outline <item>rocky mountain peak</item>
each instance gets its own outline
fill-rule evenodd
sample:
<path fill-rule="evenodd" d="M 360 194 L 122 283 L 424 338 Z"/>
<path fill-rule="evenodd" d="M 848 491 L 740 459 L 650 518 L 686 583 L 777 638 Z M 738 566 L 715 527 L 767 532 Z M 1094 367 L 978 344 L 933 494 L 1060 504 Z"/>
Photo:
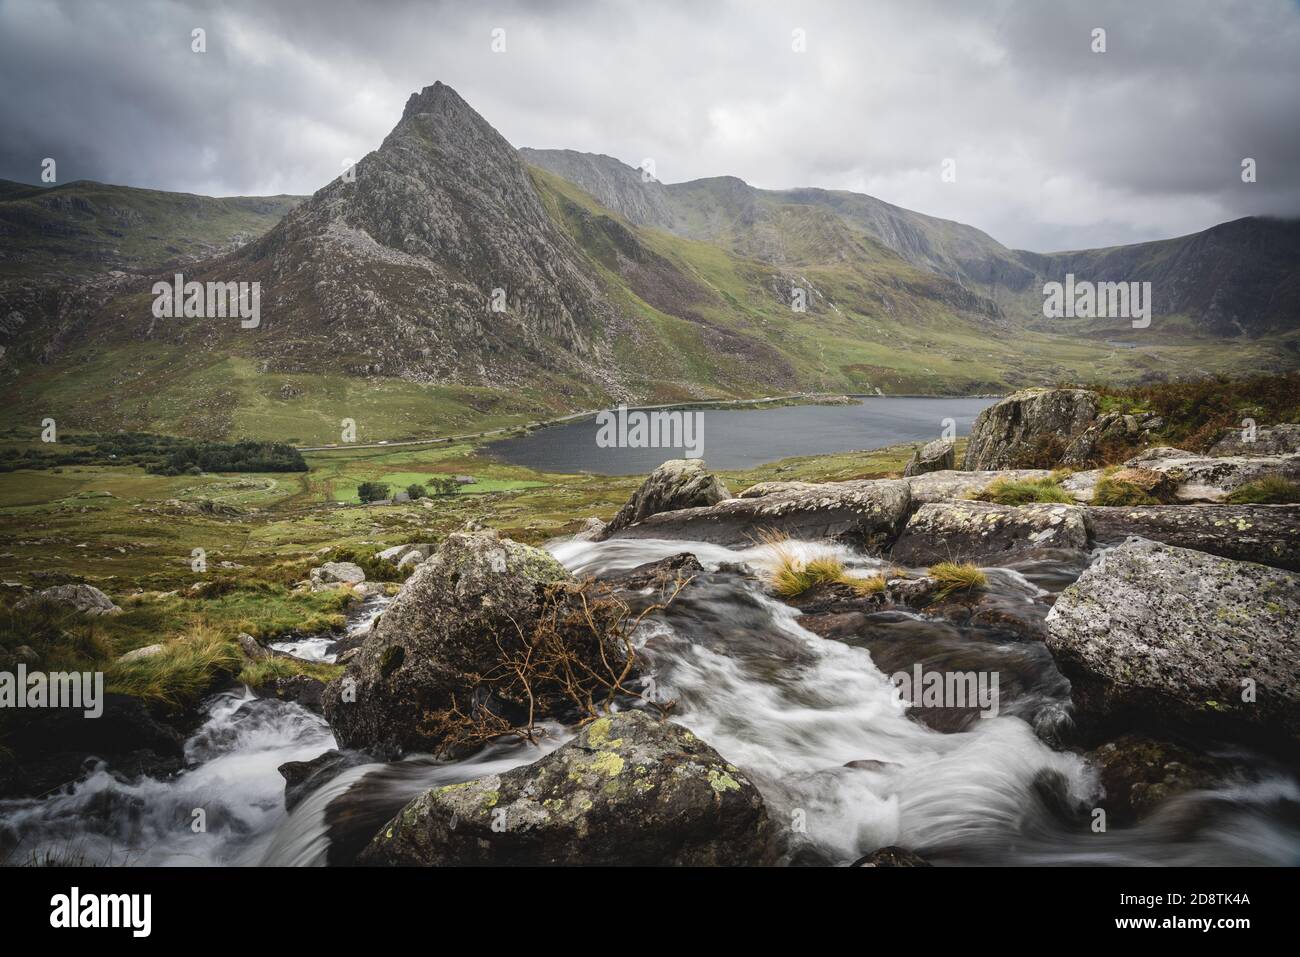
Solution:
<path fill-rule="evenodd" d="M 439 82 L 410 95 L 401 119 L 376 150 L 318 192 L 246 253 L 273 271 L 262 283 L 269 302 L 263 312 L 295 327 L 291 339 L 311 332 L 341 357 L 366 355 L 364 373 L 397 374 L 424 380 L 503 384 L 518 372 L 522 353 L 557 369 L 594 357 L 610 312 L 584 258 L 570 237 L 551 220 L 516 149 L 451 88 Z M 265 350 L 278 353 L 277 334 L 268 322 Z"/>
<path fill-rule="evenodd" d="M 410 95 L 403 111 L 403 120 L 422 113 L 432 113 L 438 111 L 453 113 L 460 111 L 481 119 L 458 94 L 454 89 L 439 80 L 433 84 L 425 87 L 421 90 Z"/>

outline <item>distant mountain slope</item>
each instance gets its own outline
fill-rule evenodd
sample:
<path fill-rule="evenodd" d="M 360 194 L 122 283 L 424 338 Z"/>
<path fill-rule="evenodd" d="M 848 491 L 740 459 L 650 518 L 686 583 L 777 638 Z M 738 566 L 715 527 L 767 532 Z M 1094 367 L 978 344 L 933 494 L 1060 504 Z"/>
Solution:
<path fill-rule="evenodd" d="M 666 229 L 689 238 L 723 243 L 742 253 L 761 256 L 780 255 L 782 245 L 771 238 L 775 210 L 788 207 L 825 212 L 847 227 L 897 254 L 911 264 L 978 288 L 996 283 L 1020 289 L 1032 280 L 1032 273 L 1019 262 L 1016 254 L 976 228 L 914 212 L 865 195 L 824 189 L 761 190 L 735 177 L 723 176 L 667 185 L 643 178 L 639 171 L 611 157 L 563 150 L 524 149 L 519 152 L 531 164 L 568 179 L 634 223 Z"/>
<path fill-rule="evenodd" d="M 292 196 L 216 198 L 79 181 L 59 186 L 40 187 L 0 180 L 0 277 L 48 277 L 53 273 L 84 275 L 108 269 L 145 269 L 217 255 L 261 236 L 304 198 Z"/>
<path fill-rule="evenodd" d="M 1189 236 L 1119 247 L 1048 254 L 1009 249 L 974 227 L 917 213 L 862 194 L 826 189 L 761 190 L 726 175 L 671 185 L 645 180 L 638 171 L 611 157 L 570 151 L 525 149 L 520 152 L 530 164 L 562 176 L 635 223 L 657 227 L 685 237 L 719 244 L 741 255 L 775 263 L 827 261 L 865 239 L 917 267 L 954 280 L 996 304 L 998 312 L 1046 331 L 1072 326 L 1125 329 L 1128 323 L 1046 320 L 1042 315 L 1044 282 L 1063 281 L 1068 273 L 1091 282 L 1153 282 L 1153 315 L 1178 319 L 1185 332 L 1251 337 L 1300 329 L 1300 221 L 1253 217 L 1222 224 Z"/>
<path fill-rule="evenodd" d="M 1094 282 L 1151 282 L 1154 315 L 1191 317 L 1200 328 L 1219 336 L 1258 336 L 1300 329 L 1300 220 L 1249 217 L 1218 225 L 1188 236 L 1132 245 L 1054 254 L 1018 253 L 1020 259 L 1036 273 L 1035 293 L 1046 280 L 1063 281 L 1067 274 Z M 1029 304 L 1031 312 L 1041 307 L 1042 298 L 1035 295 Z M 1054 321 L 1040 318 L 1039 326 Z"/>

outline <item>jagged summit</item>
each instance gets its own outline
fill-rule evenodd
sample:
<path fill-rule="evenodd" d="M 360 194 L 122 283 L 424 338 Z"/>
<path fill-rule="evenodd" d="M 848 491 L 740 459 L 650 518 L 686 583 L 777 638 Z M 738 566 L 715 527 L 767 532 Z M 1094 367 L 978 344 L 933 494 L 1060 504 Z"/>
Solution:
<path fill-rule="evenodd" d="M 550 219 L 516 150 L 450 87 L 438 82 L 410 96 L 401 119 L 377 149 L 317 193 L 245 253 L 245 258 L 266 273 L 263 284 L 267 333 L 262 346 L 273 365 L 292 361 L 305 339 L 346 364 L 349 371 L 400 375 L 421 380 L 508 386 L 519 377 L 522 365 L 538 363 L 580 374 L 597 353 L 609 310 L 576 244 Z"/>
<path fill-rule="evenodd" d="M 405 106 L 402 120 L 421 113 L 430 113 L 440 109 L 447 110 L 462 109 L 476 117 L 478 116 L 453 88 L 438 81 L 410 95 Z"/>

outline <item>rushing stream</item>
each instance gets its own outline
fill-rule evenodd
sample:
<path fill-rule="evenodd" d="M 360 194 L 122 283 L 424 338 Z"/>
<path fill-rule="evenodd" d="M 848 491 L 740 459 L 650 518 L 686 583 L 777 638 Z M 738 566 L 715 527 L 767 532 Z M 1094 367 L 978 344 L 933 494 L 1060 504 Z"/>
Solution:
<path fill-rule="evenodd" d="M 1300 785 L 1293 774 L 1258 755 L 1202 745 L 1238 770 L 1222 787 L 1173 797 L 1138 825 L 1093 833 L 1088 812 L 1100 798 L 1097 776 L 1079 755 L 1050 746 L 1068 716 L 1069 689 L 1044 646 L 989 627 L 960 627 L 909 612 L 880 611 L 842 641 L 818 637 L 799 625 L 800 612 L 770 598 L 733 563 L 761 566 L 771 558 L 766 545 L 739 551 L 693 541 L 618 540 L 601 543 L 560 542 L 550 549 L 575 574 L 600 576 L 688 550 L 707 568 L 663 614 L 646 622 L 639 637 L 659 701 L 675 700 L 672 716 L 749 774 L 761 789 L 777 827 L 788 829 L 790 863 L 845 864 L 882 845 L 901 844 L 940 864 L 1300 864 Z M 313 865 L 348 859 L 405 803 L 426 788 L 508 770 L 565 743 L 569 732 L 550 724 L 542 747 L 504 740 L 459 763 L 414 756 L 398 763 L 351 766 L 286 813 L 280 763 L 314 758 L 335 745 L 324 720 L 298 706 L 240 692 L 217 695 L 206 703 L 207 720 L 186 744 L 187 770 L 169 780 L 121 781 L 102 767 L 64 791 L 42 799 L 0 801 L 0 843 L 20 843 L 10 862 L 51 859 L 90 863 Z M 909 715 L 888 675 L 916 664 L 1000 673 L 999 713 L 970 722 L 958 734 L 935 730 Z M 994 599 L 1038 616 L 1083 566 L 1041 561 L 987 571 Z M 872 571 L 882 563 L 835 545 L 801 543 L 805 554 L 832 553 L 852 569 Z M 280 646 L 311 661 L 332 660 L 333 635 Z M 351 627 L 368 628 L 383 602 L 363 606 Z M 203 831 L 193 827 L 196 808 L 206 817 Z"/>

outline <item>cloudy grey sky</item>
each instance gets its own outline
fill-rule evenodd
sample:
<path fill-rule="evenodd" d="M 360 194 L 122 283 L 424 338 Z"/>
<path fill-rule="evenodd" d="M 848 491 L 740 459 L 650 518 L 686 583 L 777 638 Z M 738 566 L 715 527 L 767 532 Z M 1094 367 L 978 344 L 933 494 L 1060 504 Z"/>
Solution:
<path fill-rule="evenodd" d="M 60 183 L 80 178 L 217 195 L 312 192 L 382 140 L 411 92 L 438 79 L 451 85 L 515 145 L 605 152 L 634 165 L 650 157 L 665 183 L 730 173 L 762 187 L 820 186 L 862 191 L 903 206 L 977 225 L 1009 246 L 1048 250 L 1108 245 L 1183 234 L 1247 214 L 1300 215 L 1300 6 L 1292 0 L 929 0 L 805 3 L 743 0 L 537 3 L 294 0 L 0 0 L 0 177 L 37 183 L 42 157 L 56 157 Z M 1257 160 L 1258 183 L 1241 183 L 1242 158 Z M 191 52 L 191 30 L 206 29 L 207 53 Z M 1092 30 L 1106 29 L 1106 53 L 1092 53 Z M 956 160 L 956 182 L 941 181 L 946 158 Z M 505 30 L 505 52 L 492 52 L 492 32 Z M 796 29 L 805 31 L 806 51 L 792 50 Z"/>

